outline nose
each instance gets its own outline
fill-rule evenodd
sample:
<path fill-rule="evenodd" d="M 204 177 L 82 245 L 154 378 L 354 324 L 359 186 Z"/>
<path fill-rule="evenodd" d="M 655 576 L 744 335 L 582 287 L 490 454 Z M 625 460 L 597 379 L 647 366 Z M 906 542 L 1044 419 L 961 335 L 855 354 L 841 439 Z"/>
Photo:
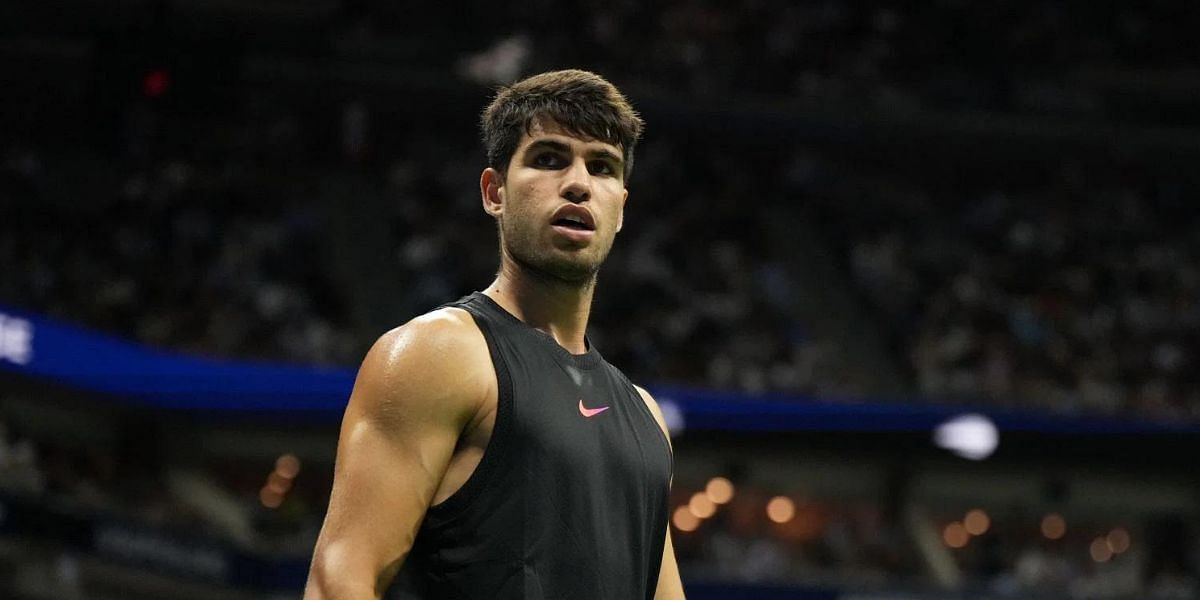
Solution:
<path fill-rule="evenodd" d="M 565 171 L 560 194 L 564 199 L 577 204 L 590 200 L 591 185 L 590 174 L 587 169 L 586 163 L 582 158 L 572 162 L 571 166 Z"/>

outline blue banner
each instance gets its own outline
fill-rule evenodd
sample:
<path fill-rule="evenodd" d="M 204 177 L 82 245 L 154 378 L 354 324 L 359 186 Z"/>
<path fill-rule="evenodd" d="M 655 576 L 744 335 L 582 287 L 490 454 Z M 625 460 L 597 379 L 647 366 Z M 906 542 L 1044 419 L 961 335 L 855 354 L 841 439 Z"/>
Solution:
<path fill-rule="evenodd" d="M 262 363 L 197 357 L 153 349 L 0 305 L 0 369 L 162 408 L 199 410 L 309 413 L 333 419 L 340 418 L 356 375 L 352 369 Z M 691 430 L 754 431 L 859 431 L 928 432 L 949 419 L 971 412 L 988 417 L 1000 430 L 1052 433 L 1200 433 L 1198 424 L 1143 421 L 1137 419 L 1050 414 L 993 407 L 896 401 L 829 400 L 780 394 L 753 395 L 665 386 L 648 386 L 668 414 Z"/>
<path fill-rule="evenodd" d="M 733 431 L 760 431 L 928 432 L 952 419 L 966 415 L 981 415 L 993 422 L 997 429 L 1008 432 L 1129 434 L 1200 433 L 1200 424 L 1184 422 L 1149 421 L 1126 418 L 1056 414 L 989 406 L 952 403 L 915 402 L 911 400 L 818 399 L 782 394 L 752 395 L 666 386 L 648 387 L 660 403 L 677 404 L 688 428 Z"/>
<path fill-rule="evenodd" d="M 324 411 L 341 414 L 354 381 L 355 371 L 348 369 L 326 369 L 304 366 L 246 362 L 189 356 L 158 350 L 0 306 L 0 369 L 17 372 L 82 389 L 150 403 L 162 408 L 253 411 Z"/>

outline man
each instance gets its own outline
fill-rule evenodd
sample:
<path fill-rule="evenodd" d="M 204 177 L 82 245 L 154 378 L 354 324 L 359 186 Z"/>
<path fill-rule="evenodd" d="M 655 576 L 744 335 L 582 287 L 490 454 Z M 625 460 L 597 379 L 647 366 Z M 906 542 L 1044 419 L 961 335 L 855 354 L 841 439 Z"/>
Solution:
<path fill-rule="evenodd" d="M 663 418 L 653 399 L 602 358 L 584 336 L 598 271 L 623 223 L 625 188 L 642 122 L 616 87 L 593 73 L 571 70 L 540 74 L 501 90 L 481 117 L 489 164 L 479 180 L 484 210 L 498 221 L 501 269 L 490 287 L 418 318 L 382 336 L 366 356 L 344 415 L 329 509 L 314 555 L 305 598 L 380 598 L 403 563 L 430 599 L 678 599 L 684 596 L 667 526 L 671 455 Z"/>

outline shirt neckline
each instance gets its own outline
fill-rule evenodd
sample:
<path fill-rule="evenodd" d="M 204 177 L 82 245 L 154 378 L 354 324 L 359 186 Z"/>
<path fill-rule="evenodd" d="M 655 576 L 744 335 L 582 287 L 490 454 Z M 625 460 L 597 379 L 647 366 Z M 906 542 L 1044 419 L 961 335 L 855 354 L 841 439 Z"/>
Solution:
<path fill-rule="evenodd" d="M 589 369 L 599 364 L 602 358 L 598 351 L 585 333 L 585 343 L 587 350 L 582 354 L 573 354 L 557 342 L 550 334 L 532 327 L 508 311 L 489 296 L 479 291 L 474 291 L 471 296 L 487 305 L 509 322 L 528 332 L 536 339 L 549 348 L 557 357 L 578 368 Z"/>

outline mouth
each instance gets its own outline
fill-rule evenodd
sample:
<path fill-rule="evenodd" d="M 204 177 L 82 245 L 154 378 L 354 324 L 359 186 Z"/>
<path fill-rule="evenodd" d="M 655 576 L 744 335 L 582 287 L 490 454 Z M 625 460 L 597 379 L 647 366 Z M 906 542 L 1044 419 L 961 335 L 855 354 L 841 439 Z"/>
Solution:
<path fill-rule="evenodd" d="M 587 224 L 576 218 L 561 218 L 554 220 L 551 224 L 555 227 L 569 229 L 577 231 L 594 231 L 594 227 Z"/>
<path fill-rule="evenodd" d="M 566 204 L 558 209 L 552 217 L 550 224 L 558 234 L 572 241 L 581 243 L 590 241 L 595 232 L 595 221 L 593 216 L 587 208 L 572 204 Z"/>
<path fill-rule="evenodd" d="M 561 237 L 575 244 L 585 244 L 591 241 L 595 234 L 594 230 L 585 228 L 577 223 L 565 223 L 561 221 L 555 221 L 552 225 L 552 229 Z"/>

